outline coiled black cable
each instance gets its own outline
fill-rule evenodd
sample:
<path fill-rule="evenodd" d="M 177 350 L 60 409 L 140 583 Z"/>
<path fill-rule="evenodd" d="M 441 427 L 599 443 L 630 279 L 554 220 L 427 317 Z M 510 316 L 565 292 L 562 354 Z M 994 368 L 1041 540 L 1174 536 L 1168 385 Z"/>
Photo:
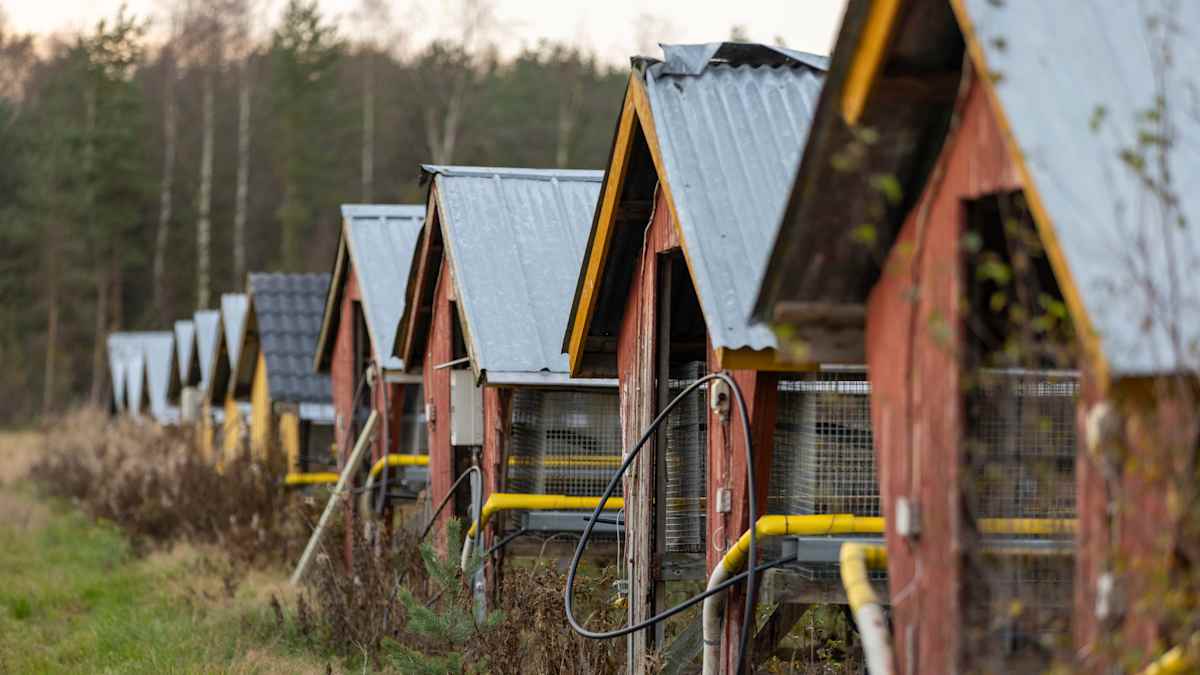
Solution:
<path fill-rule="evenodd" d="M 577 634 L 590 639 L 610 639 L 627 635 L 654 625 L 745 579 L 747 583 L 746 598 L 737 659 L 738 673 L 743 673 L 748 641 L 753 623 L 756 596 L 755 577 L 760 571 L 786 562 L 782 559 L 760 568 L 756 566 L 756 487 L 754 473 L 752 438 L 747 409 L 743 395 L 735 380 L 725 372 L 708 374 L 694 381 L 664 407 L 645 430 L 636 445 L 629 449 L 627 455 L 607 486 L 585 527 L 568 570 L 564 595 L 564 608 L 568 623 Z M 749 531 L 749 546 L 747 560 L 747 570 L 706 591 L 639 623 L 608 631 L 593 631 L 581 626 L 574 615 L 574 583 L 583 552 L 606 503 L 610 499 L 628 468 L 668 415 L 687 395 L 708 382 L 720 380 L 727 384 L 736 403 L 744 436 L 746 455 Z"/>
<path fill-rule="evenodd" d="M 481 485 L 476 500 L 475 517 L 477 521 L 482 518 L 483 501 L 482 497 L 483 489 L 483 474 L 477 465 L 472 465 L 465 470 L 455 481 L 432 514 L 418 541 L 423 541 L 431 530 L 441 512 L 449 502 L 464 481 L 473 473 L 478 475 Z M 483 527 L 477 527 L 476 537 L 477 541 L 476 549 L 480 549 Z"/>

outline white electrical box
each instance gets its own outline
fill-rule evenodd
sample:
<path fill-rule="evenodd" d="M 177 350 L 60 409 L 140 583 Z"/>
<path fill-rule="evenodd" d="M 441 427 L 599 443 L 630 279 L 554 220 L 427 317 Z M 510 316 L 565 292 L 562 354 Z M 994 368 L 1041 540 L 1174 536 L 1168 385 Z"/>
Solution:
<path fill-rule="evenodd" d="M 469 369 L 457 369 L 451 371 L 450 422 L 450 441 L 452 445 L 473 446 L 483 444 L 483 405 L 482 388 L 477 386 L 473 371 Z"/>

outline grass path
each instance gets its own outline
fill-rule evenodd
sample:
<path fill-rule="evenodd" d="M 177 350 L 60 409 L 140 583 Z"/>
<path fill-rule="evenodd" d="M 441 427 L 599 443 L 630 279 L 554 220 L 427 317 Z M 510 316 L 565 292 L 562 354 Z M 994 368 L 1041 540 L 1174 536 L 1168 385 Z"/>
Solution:
<path fill-rule="evenodd" d="M 327 673 L 326 661 L 299 646 L 277 622 L 269 600 L 273 594 L 290 603 L 284 571 L 234 574 L 222 556 L 187 546 L 142 557 L 133 556 L 123 536 L 113 527 L 93 523 L 72 509 L 45 504 L 19 489 L 0 484 L 0 673 L 284 673 Z"/>

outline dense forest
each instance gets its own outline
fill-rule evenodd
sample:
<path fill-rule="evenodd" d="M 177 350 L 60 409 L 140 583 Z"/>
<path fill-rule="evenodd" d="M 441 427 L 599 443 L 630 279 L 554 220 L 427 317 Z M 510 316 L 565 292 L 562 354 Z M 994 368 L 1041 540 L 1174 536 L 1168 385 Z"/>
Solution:
<path fill-rule="evenodd" d="M 13 33 L 0 19 L 0 383 L 0 422 L 22 422 L 81 403 L 103 403 L 108 392 L 104 338 L 113 330 L 163 329 L 243 285 L 247 271 L 327 271 L 332 263 L 343 202 L 420 202 L 418 165 L 423 162 L 544 167 L 600 168 L 604 164 L 624 88 L 625 72 L 571 46 L 545 43 L 510 58 L 499 58 L 486 0 L 463 1 L 457 34 L 402 54 L 394 47 L 406 28 L 379 0 L 364 0 L 357 20 L 375 37 L 352 38 L 311 0 L 290 0 L 273 26 L 255 26 L 253 0 L 177 1 L 178 6 L 151 20 L 121 12 L 76 35 L 41 38 Z"/>

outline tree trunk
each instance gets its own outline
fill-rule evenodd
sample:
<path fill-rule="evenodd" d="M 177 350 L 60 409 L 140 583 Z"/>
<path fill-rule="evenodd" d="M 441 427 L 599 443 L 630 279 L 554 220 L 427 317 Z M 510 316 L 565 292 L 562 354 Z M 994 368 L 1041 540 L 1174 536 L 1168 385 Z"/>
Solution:
<path fill-rule="evenodd" d="M 166 320 L 164 303 L 165 279 L 165 261 L 169 236 L 170 221 L 172 216 L 172 196 L 177 137 L 177 103 L 175 95 L 175 83 L 176 75 L 173 52 L 168 48 L 164 58 L 165 80 L 164 95 L 164 155 L 160 191 L 160 205 L 152 267 L 153 304 L 156 316 L 160 322 Z"/>
<path fill-rule="evenodd" d="M 246 249 L 245 232 L 247 213 L 251 129 L 250 121 L 251 103 L 250 60 L 253 55 L 247 54 L 242 61 L 239 86 L 238 158 L 234 222 L 233 247 L 234 287 L 244 284 L 246 271 Z"/>
<path fill-rule="evenodd" d="M 110 289 L 106 261 L 100 260 L 95 269 L 96 303 L 94 329 L 94 338 L 92 360 L 92 378 L 89 396 L 89 402 L 91 406 L 96 407 L 100 406 L 106 389 L 106 356 L 108 300 Z"/>
<path fill-rule="evenodd" d="M 210 302 L 210 264 L 212 175 L 214 132 L 214 84 L 213 67 L 210 63 L 204 76 L 202 110 L 202 148 L 197 230 L 197 308 L 208 308 Z"/>
<path fill-rule="evenodd" d="M 373 198 L 374 149 L 375 137 L 375 81 L 373 69 L 373 53 L 368 49 L 364 54 L 363 115 L 362 160 L 362 199 L 364 203 L 371 203 Z"/>
<path fill-rule="evenodd" d="M 583 86 L 580 78 L 575 78 L 571 85 L 560 92 L 560 102 L 558 112 L 556 155 L 556 167 L 561 168 L 567 168 L 570 158 L 570 146 L 573 141 L 577 124 L 578 110 L 583 94 Z"/>
<path fill-rule="evenodd" d="M 43 390 L 41 412 L 43 417 L 47 417 L 53 409 L 54 401 L 59 325 L 59 292 L 58 263 L 57 259 L 59 251 L 52 249 L 50 253 L 49 282 L 48 281 L 47 330 Z"/>

